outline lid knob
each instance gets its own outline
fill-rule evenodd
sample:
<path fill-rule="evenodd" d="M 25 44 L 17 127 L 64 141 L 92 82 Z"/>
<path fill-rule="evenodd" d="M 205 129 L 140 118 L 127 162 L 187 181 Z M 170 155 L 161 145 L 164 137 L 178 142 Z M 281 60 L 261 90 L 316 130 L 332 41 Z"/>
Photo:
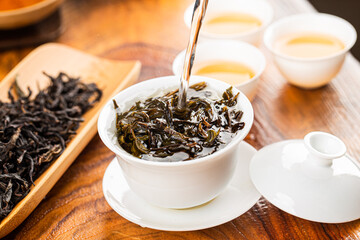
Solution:
<path fill-rule="evenodd" d="M 310 153 L 312 157 L 316 158 L 319 161 L 315 162 L 320 165 L 323 165 L 327 166 L 332 164 L 332 160 L 341 157 L 345 155 L 347 150 L 346 146 L 342 140 L 335 136 L 331 134 L 323 132 L 317 131 L 315 132 L 311 132 L 304 137 L 304 143 L 307 149 Z"/>

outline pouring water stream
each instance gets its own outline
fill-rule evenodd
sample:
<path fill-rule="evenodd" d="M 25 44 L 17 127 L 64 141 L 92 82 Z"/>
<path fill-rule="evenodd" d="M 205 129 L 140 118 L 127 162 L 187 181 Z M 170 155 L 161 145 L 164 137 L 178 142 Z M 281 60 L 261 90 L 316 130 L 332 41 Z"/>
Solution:
<path fill-rule="evenodd" d="M 189 42 L 186 51 L 184 65 L 183 70 L 180 81 L 179 96 L 178 105 L 178 109 L 184 109 L 186 105 L 187 92 L 189 84 L 189 79 L 191 74 L 191 70 L 194 62 L 196 46 L 202 22 L 205 15 L 208 2 L 208 0 L 196 0 L 194 7 L 193 15 L 190 32 Z"/>

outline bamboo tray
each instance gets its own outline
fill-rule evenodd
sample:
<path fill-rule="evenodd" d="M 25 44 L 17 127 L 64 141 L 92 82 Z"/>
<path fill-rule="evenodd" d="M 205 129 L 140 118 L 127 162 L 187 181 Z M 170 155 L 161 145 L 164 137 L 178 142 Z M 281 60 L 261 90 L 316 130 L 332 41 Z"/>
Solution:
<path fill-rule="evenodd" d="M 17 75 L 19 84 L 25 91 L 28 86 L 34 91 L 33 96 L 36 95 L 36 90 L 45 88 L 49 83 L 48 78 L 41 73 L 45 72 L 51 75 L 56 75 L 62 71 L 74 77 L 81 77 L 83 82 L 95 82 L 103 91 L 103 96 L 100 102 L 98 103 L 83 116 L 84 120 L 77 132 L 76 136 L 70 142 L 60 157 L 35 181 L 35 185 L 24 199 L 16 205 L 12 211 L 0 224 L 0 239 L 16 228 L 32 212 L 89 142 L 97 131 L 96 124 L 99 113 L 103 105 L 113 96 L 118 92 L 136 81 L 139 75 L 141 64 L 137 61 L 112 61 L 98 58 L 60 44 L 51 43 L 42 45 L 36 49 L 20 62 L 0 83 L 0 100 L 7 101 L 8 90 Z"/>

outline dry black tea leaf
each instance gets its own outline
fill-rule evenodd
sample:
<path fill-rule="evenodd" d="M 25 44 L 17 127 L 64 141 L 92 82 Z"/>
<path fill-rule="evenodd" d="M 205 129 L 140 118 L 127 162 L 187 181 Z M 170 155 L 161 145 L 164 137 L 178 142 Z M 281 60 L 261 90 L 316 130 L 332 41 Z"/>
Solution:
<path fill-rule="evenodd" d="M 36 95 L 34 99 L 31 98 L 32 93 L 29 88 L 27 94 L 22 92 L 16 80 L 8 92 L 9 102 L 4 102 L 0 101 L 0 220 L 7 216 L 18 202 L 26 196 L 34 182 L 47 168 L 64 150 L 67 144 L 75 134 L 80 125 L 83 120 L 81 116 L 97 102 L 101 99 L 102 93 L 100 89 L 93 83 L 89 84 L 82 83 L 79 78 L 74 78 L 70 77 L 64 73 L 60 73 L 57 77 L 48 76 L 51 81 L 50 86 Z M 12 93 L 12 91 L 16 91 L 17 100 Z"/>
<path fill-rule="evenodd" d="M 131 154 L 141 159 L 155 161 L 183 161 L 206 156 L 211 154 L 226 146 L 236 134 L 240 130 L 244 128 L 245 123 L 240 121 L 244 113 L 234 107 L 237 103 L 238 94 L 234 95 L 230 86 L 221 96 L 215 97 L 215 91 L 206 90 L 207 85 L 204 81 L 190 86 L 188 94 L 189 98 L 186 104 L 186 108 L 180 110 L 177 108 L 178 94 L 178 90 L 170 92 L 160 97 L 150 98 L 142 102 L 138 101 L 126 112 L 120 113 L 118 105 L 114 99 L 114 108 L 117 109 L 116 125 L 118 142 L 122 148 Z"/>

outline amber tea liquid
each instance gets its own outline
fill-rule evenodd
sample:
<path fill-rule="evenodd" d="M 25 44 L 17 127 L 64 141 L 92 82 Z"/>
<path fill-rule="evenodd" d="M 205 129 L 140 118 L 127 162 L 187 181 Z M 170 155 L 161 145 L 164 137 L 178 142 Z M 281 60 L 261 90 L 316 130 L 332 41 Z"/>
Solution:
<path fill-rule="evenodd" d="M 262 24 L 261 20 L 254 16 L 250 14 L 242 13 L 233 13 L 224 13 L 211 15 L 207 18 L 205 18 L 203 25 L 203 31 L 210 33 L 219 34 L 235 34 L 247 32 L 255 29 L 260 27 Z"/>
<path fill-rule="evenodd" d="M 220 61 L 208 61 L 199 63 L 195 63 L 192 71 L 194 75 L 204 76 L 217 79 L 225 82 L 229 84 L 234 86 L 240 84 L 249 80 L 255 76 L 254 72 L 251 68 L 244 64 L 236 62 L 226 61 Z"/>
<path fill-rule="evenodd" d="M 277 40 L 274 45 L 275 49 L 281 53 L 290 56 L 302 58 L 314 58 L 325 57 L 337 53 L 345 48 L 344 43 L 336 37 L 330 35 L 317 33 L 300 33 L 286 36 Z"/>
<path fill-rule="evenodd" d="M 15 9 L 26 7 L 36 4 L 45 0 L 0 0 L 0 11 L 14 10 Z"/>

